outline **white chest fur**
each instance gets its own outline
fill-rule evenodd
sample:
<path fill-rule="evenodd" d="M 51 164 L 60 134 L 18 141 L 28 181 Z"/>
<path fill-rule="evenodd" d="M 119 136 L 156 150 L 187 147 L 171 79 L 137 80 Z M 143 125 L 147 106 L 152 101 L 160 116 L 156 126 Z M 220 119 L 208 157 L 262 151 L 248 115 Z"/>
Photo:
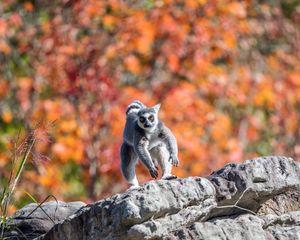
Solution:
<path fill-rule="evenodd" d="M 159 137 L 155 135 L 153 135 L 151 136 L 146 137 L 149 139 L 149 144 L 148 149 L 150 150 L 155 147 L 161 144 L 162 144 L 161 138 L 160 140 Z"/>

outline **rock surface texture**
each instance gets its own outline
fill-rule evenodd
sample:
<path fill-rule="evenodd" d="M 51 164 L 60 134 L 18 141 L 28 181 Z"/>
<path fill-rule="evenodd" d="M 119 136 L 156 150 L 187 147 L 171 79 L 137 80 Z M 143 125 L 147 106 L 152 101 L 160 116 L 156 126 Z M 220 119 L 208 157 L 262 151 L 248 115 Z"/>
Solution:
<path fill-rule="evenodd" d="M 60 221 L 65 219 L 69 216 L 75 213 L 77 210 L 86 205 L 85 203 L 81 202 L 71 202 L 67 203 L 60 201 L 50 201 L 52 202 L 47 202 L 39 206 L 38 204 L 34 203 L 30 204 L 15 212 L 12 217 L 13 218 L 8 224 L 8 228 L 11 231 L 7 231 L 4 239 L 33 239 L 49 231 L 54 225 Z"/>
<path fill-rule="evenodd" d="M 181 179 L 151 181 L 140 187 L 85 206 L 72 215 L 56 224 L 50 231 L 36 239 L 51 240 L 70 239 L 75 240 L 84 239 L 88 240 L 105 239 L 209 239 L 217 240 L 222 239 L 238 240 L 245 239 L 265 240 L 278 239 L 300 239 L 300 164 L 292 159 L 284 157 L 262 157 L 240 163 L 228 164 L 223 168 L 214 172 L 208 177 L 192 177 Z"/>

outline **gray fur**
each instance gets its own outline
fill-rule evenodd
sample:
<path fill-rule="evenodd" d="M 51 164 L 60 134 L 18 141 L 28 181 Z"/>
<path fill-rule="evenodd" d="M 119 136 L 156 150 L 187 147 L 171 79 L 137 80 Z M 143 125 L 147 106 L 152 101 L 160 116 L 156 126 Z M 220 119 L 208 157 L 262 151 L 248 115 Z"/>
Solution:
<path fill-rule="evenodd" d="M 145 108 L 145 105 L 139 101 L 137 100 L 134 101 L 130 104 L 128 106 L 126 111 L 126 115 L 128 115 L 132 113 L 136 113 L 139 112 L 140 109 Z"/>
<path fill-rule="evenodd" d="M 147 108 L 145 105 L 138 101 L 135 101 L 128 105 L 126 113 L 126 122 L 123 134 L 123 141 L 120 152 L 121 160 L 121 167 L 122 173 L 125 178 L 132 187 L 139 187 L 135 172 L 135 169 L 138 157 L 148 169 L 153 178 L 158 178 L 157 165 L 158 164 L 162 167 L 162 178 L 167 178 L 171 176 L 172 165 L 178 166 L 179 162 L 178 159 L 178 151 L 176 139 L 170 130 L 159 120 L 158 115 L 160 104 L 158 104 L 151 108 Z"/>

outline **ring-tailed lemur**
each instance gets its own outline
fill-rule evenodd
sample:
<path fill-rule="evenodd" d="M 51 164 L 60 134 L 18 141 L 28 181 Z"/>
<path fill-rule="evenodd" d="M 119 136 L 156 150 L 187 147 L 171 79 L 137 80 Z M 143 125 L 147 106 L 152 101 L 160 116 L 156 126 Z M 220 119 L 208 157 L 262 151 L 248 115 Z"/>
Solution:
<path fill-rule="evenodd" d="M 126 113 L 126 122 L 123 134 L 123 142 L 120 149 L 121 163 L 121 167 L 122 173 L 125 178 L 132 187 L 138 187 L 139 185 L 136 175 L 135 169 L 138 158 L 142 161 L 144 165 L 148 168 L 150 175 L 154 178 L 158 178 L 158 164 L 162 167 L 162 179 L 167 179 L 172 177 L 171 171 L 173 166 L 171 165 L 178 166 L 179 162 L 177 155 L 178 151 L 176 139 L 169 128 L 166 127 L 158 118 L 158 112 L 161 104 L 158 104 L 148 109 L 144 104 L 139 101 L 134 101 L 128 105 Z"/>

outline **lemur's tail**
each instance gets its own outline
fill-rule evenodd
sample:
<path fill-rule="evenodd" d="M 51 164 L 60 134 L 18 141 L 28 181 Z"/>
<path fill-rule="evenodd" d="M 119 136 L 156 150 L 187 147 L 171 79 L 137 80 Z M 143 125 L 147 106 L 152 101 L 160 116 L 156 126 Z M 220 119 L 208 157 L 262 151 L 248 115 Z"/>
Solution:
<path fill-rule="evenodd" d="M 145 108 L 145 105 L 139 101 L 137 100 L 134 101 L 128 105 L 126 112 L 126 115 L 128 115 L 132 113 L 136 113 L 141 109 Z"/>

